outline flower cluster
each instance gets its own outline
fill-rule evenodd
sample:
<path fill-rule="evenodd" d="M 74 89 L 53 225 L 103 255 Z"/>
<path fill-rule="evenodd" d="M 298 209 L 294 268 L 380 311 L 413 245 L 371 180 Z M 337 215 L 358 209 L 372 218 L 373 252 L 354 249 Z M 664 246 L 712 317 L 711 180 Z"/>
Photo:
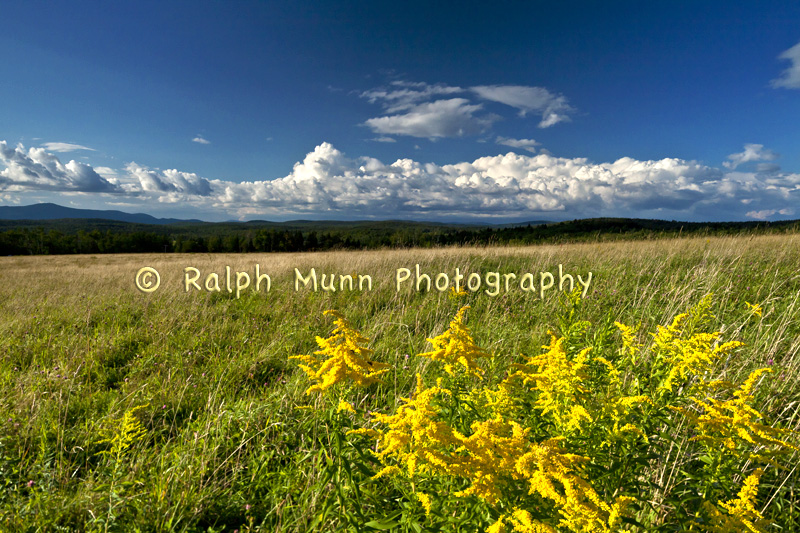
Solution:
<path fill-rule="evenodd" d="M 566 432 L 580 430 L 581 424 L 592 422 L 592 417 L 582 404 L 580 398 L 587 390 L 585 386 L 586 376 L 585 371 L 589 357 L 590 348 L 583 349 L 573 361 L 569 359 L 564 349 L 564 339 L 551 334 L 551 344 L 543 346 L 545 353 L 531 358 L 526 364 L 513 366 L 516 371 L 505 380 L 509 383 L 520 380 L 523 386 L 537 390 L 536 408 L 544 415 L 551 415 L 554 419 L 557 427 Z"/>
<path fill-rule="evenodd" d="M 372 464 L 364 470 L 374 479 L 393 477 L 395 487 L 411 486 L 405 497 L 419 505 L 403 507 L 434 521 L 453 520 L 458 508 L 482 506 L 485 533 L 616 533 L 636 524 L 644 530 L 673 530 L 691 528 L 721 533 L 766 531 L 767 522 L 756 507 L 759 480 L 764 472 L 758 464 L 779 465 L 775 459 L 781 452 L 800 451 L 792 442 L 794 433 L 768 425 L 754 406 L 753 388 L 770 369 L 755 370 L 726 400 L 718 392 L 735 388 L 721 381 L 707 381 L 719 360 L 742 343 L 720 341 L 721 332 L 710 332 L 710 297 L 704 298 L 687 313 L 676 316 L 668 326 L 658 326 L 648 347 L 636 341 L 637 328 L 615 323 L 622 335 L 622 348 L 613 347 L 612 335 L 596 336 L 591 348 L 586 346 L 587 322 L 580 320 L 578 295 L 569 300 L 569 315 L 561 321 L 560 335 L 553 333 L 541 353 L 509 366 L 508 376 L 491 384 L 479 360 L 491 355 L 477 345 L 463 322 L 468 305 L 459 309 L 446 332 L 430 340 L 434 350 L 419 355 L 443 364 L 435 385 L 427 386 L 418 372 L 415 391 L 391 413 L 371 413 L 371 424 L 347 432 L 373 439 Z M 386 371 L 385 365 L 370 362 L 364 339 L 338 315 L 337 327 L 330 339 L 318 339 L 325 362 L 305 355 L 301 366 L 317 383 L 308 390 L 323 390 L 347 377 L 363 383 Z M 681 441 L 690 448 L 678 468 L 688 473 L 694 498 L 683 497 L 688 491 L 670 495 L 673 484 L 658 482 L 657 492 L 647 493 L 654 462 L 673 452 L 673 444 Z M 668 498 L 680 505 L 684 523 L 651 511 L 654 504 Z M 359 413 L 353 405 L 341 399 L 337 410 Z M 737 498 L 731 498 L 739 476 L 746 477 Z M 354 446 L 362 457 L 366 446 Z"/>
<path fill-rule="evenodd" d="M 461 365 L 460 369 L 467 374 L 480 378 L 483 374 L 483 370 L 478 365 L 476 359 L 483 357 L 491 357 L 491 354 L 484 351 L 475 344 L 471 336 L 470 330 L 463 324 L 464 315 L 470 306 L 463 306 L 457 313 L 455 318 L 450 323 L 449 329 L 442 334 L 432 339 L 427 340 L 433 344 L 433 351 L 417 354 L 422 357 L 430 357 L 433 361 L 445 361 L 445 371 L 452 376 L 456 374 L 455 364 Z"/>
<path fill-rule="evenodd" d="M 738 498 L 725 502 L 717 502 L 726 512 L 725 514 L 709 502 L 705 502 L 704 509 L 710 518 L 710 523 L 706 530 L 713 533 L 737 533 L 747 531 L 754 533 L 765 533 L 769 524 L 760 512 L 754 508 L 759 480 L 763 473 L 763 469 L 756 469 L 745 481 L 742 488 L 738 494 Z"/>
<path fill-rule="evenodd" d="M 446 471 L 447 455 L 442 450 L 456 443 L 453 431 L 446 423 L 436 420 L 438 412 L 435 402 L 437 396 L 451 392 L 439 386 L 425 388 L 421 375 L 417 373 L 417 382 L 416 391 L 413 398 L 402 398 L 403 403 L 394 415 L 374 414 L 374 419 L 388 428 L 382 432 L 374 430 L 355 430 L 354 432 L 380 437 L 380 452 L 376 455 L 382 460 L 392 457 L 404 466 L 408 476 L 412 478 L 419 469 L 426 473 L 433 471 Z M 397 472 L 397 468 L 388 465 L 374 477 Z"/>
<path fill-rule="evenodd" d="M 103 444 L 107 443 L 111 445 L 111 449 L 100 451 L 99 454 L 104 454 L 112 457 L 117 460 L 129 450 L 134 443 L 145 438 L 146 434 L 146 430 L 140 421 L 136 418 L 134 413 L 138 410 L 147 407 L 147 404 L 127 409 L 121 419 L 116 419 L 117 427 L 107 428 L 102 429 L 101 433 L 106 437 L 96 443 Z"/>
<path fill-rule="evenodd" d="M 740 446 L 754 445 L 771 449 L 773 454 L 785 451 L 797 450 L 798 448 L 782 439 L 789 435 L 788 431 L 778 429 L 759 423 L 762 418 L 761 413 L 749 405 L 753 401 L 752 390 L 762 374 L 772 372 L 770 368 L 762 368 L 752 372 L 742 386 L 733 393 L 734 398 L 726 401 L 710 398 L 703 400 L 692 398 L 693 402 L 705 411 L 699 416 L 685 409 L 674 408 L 683 413 L 696 427 L 697 435 L 692 438 L 703 443 L 712 448 L 734 451 Z"/>
<path fill-rule="evenodd" d="M 347 380 L 352 380 L 358 385 L 363 386 L 379 381 L 377 377 L 389 371 L 390 364 L 373 361 L 368 357 L 374 352 L 365 346 L 369 341 L 351 326 L 340 313 L 334 310 L 327 310 L 324 314 L 336 317 L 335 323 L 336 327 L 330 337 L 326 338 L 316 337 L 316 341 L 320 348 L 314 355 L 325 357 L 321 360 L 311 355 L 300 355 L 289 357 L 303 362 L 299 366 L 315 384 L 306 390 L 306 395 L 315 392 L 323 392 L 334 385 Z"/>

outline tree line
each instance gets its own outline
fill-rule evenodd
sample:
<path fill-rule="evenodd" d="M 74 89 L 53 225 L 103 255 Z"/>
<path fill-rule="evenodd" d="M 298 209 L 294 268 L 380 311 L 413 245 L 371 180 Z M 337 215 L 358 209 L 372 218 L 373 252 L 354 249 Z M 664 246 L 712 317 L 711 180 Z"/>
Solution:
<path fill-rule="evenodd" d="M 500 227 L 456 226 L 376 222 L 372 224 L 355 223 L 324 230 L 324 223 L 313 229 L 293 229 L 222 226 L 208 223 L 182 227 L 168 225 L 142 229 L 142 225 L 116 223 L 113 228 L 92 229 L 84 224 L 79 229 L 66 223 L 63 228 L 51 223 L 39 226 L 30 222 L 0 232 L 0 255 L 32 255 L 128 253 L 214 253 L 289 252 L 447 246 L 452 245 L 489 245 L 506 244 L 515 245 L 602 240 L 662 238 L 690 234 L 725 235 L 745 232 L 755 234 L 798 231 L 800 221 L 768 222 L 695 223 L 634 219 L 605 219 L 577 220 L 547 224 L 534 224 Z"/>

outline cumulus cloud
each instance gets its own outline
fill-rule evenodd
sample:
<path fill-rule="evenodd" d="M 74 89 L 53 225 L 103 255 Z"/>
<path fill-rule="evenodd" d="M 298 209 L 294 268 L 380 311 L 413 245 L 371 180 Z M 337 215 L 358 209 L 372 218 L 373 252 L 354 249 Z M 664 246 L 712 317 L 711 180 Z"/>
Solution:
<path fill-rule="evenodd" d="M 211 144 L 211 142 L 207 140 L 200 135 L 197 135 L 196 137 L 192 139 L 192 142 L 198 143 L 200 144 L 207 145 Z"/>
<path fill-rule="evenodd" d="M 116 170 L 109 167 L 102 166 L 98 166 L 93 168 L 99 175 L 107 179 L 115 179 L 118 175 Z"/>
<path fill-rule="evenodd" d="M 0 172 L 0 190 L 7 191 L 41 190 L 54 191 L 95 192 L 120 192 L 117 187 L 99 175 L 91 166 L 72 160 L 64 164 L 55 156 L 47 152 L 42 148 L 31 148 L 26 152 L 23 146 L 19 145 L 15 148 L 9 147 L 5 141 L 0 141 L 0 161 L 6 168 Z"/>
<path fill-rule="evenodd" d="M 482 108 L 481 104 L 470 104 L 467 99 L 459 98 L 453 98 L 418 104 L 407 108 L 403 113 L 369 119 L 364 123 L 377 133 L 384 134 L 406 135 L 427 138 L 456 137 L 480 133 L 489 127 L 498 118 L 491 115 L 476 116 Z"/>
<path fill-rule="evenodd" d="M 800 89 L 800 42 L 777 57 L 790 62 L 790 66 L 783 71 L 780 77 L 771 81 L 771 85 L 776 88 Z"/>
<path fill-rule="evenodd" d="M 182 172 L 174 169 L 161 171 L 147 168 L 132 162 L 125 167 L 127 173 L 125 183 L 121 186 L 129 193 L 150 193 L 160 197 L 161 201 L 177 201 L 186 196 L 207 196 L 211 194 L 212 190 L 210 183 L 207 179 L 199 177 L 194 173 Z"/>
<path fill-rule="evenodd" d="M 84 150 L 95 151 L 94 149 L 84 146 L 76 144 L 59 142 L 49 142 L 42 145 L 45 149 L 51 152 L 68 152 L 80 150 Z"/>
<path fill-rule="evenodd" d="M 569 113 L 574 111 L 564 96 L 553 94 L 545 88 L 519 85 L 486 85 L 467 88 L 442 84 L 430 84 L 423 82 L 394 81 L 388 86 L 361 92 L 360 96 L 371 103 L 382 105 L 384 116 L 371 118 L 363 123 L 377 133 L 433 138 L 440 137 L 454 137 L 476 134 L 487 130 L 501 116 L 484 111 L 481 100 L 503 104 L 517 110 L 521 118 L 532 112 L 542 115 L 538 127 L 545 128 L 569 120 Z"/>
<path fill-rule="evenodd" d="M 547 128 L 560 122 L 569 121 L 568 113 L 573 111 L 572 107 L 567 104 L 567 99 L 563 96 L 556 96 L 546 89 L 541 87 L 511 85 L 473 86 L 471 90 L 484 99 L 501 103 L 516 108 L 523 117 L 530 112 L 541 113 L 542 119 L 539 124 L 539 128 Z"/>
<path fill-rule="evenodd" d="M 612 162 L 594 163 L 582 158 L 561 158 L 545 153 L 522 155 L 512 152 L 444 165 L 420 162 L 406 157 L 388 164 L 371 157 L 350 158 L 328 143 L 322 143 L 294 165 L 290 173 L 278 179 L 243 182 L 208 179 L 184 171 L 151 169 L 133 162 L 112 174 L 103 168 L 107 181 L 94 168 L 72 162 L 64 165 L 41 149 L 8 148 L 4 142 L 0 144 L 0 160 L 7 168 L 0 173 L 0 193 L 21 190 L 115 192 L 114 201 L 147 202 L 156 201 L 206 212 L 214 211 L 238 218 L 400 218 L 424 220 L 478 218 L 497 220 L 546 217 L 552 219 L 616 216 L 694 220 L 736 220 L 746 217 L 758 219 L 793 215 L 792 206 L 800 205 L 800 174 L 747 172 L 717 168 L 682 159 L 641 160 L 625 157 Z M 96 175 L 92 181 L 80 176 Z"/>
<path fill-rule="evenodd" d="M 780 155 L 770 150 L 766 149 L 760 144 L 745 144 L 743 152 L 731 154 L 727 157 L 730 161 L 723 162 L 723 166 L 732 170 L 745 163 L 756 161 L 772 161 L 777 159 Z M 761 167 L 771 169 L 772 172 L 777 169 L 771 164 L 769 167 Z"/>
<path fill-rule="evenodd" d="M 766 177 L 755 173 L 727 172 L 692 161 L 670 158 L 654 161 L 623 158 L 613 162 L 596 164 L 581 158 L 560 158 L 545 154 L 530 156 L 511 153 L 442 166 L 402 158 L 388 165 L 372 158 L 349 159 L 328 143 L 322 143 L 289 173 L 281 179 L 237 184 L 212 180 L 217 205 L 237 212 L 238 216 L 313 215 L 320 217 L 357 215 L 376 218 L 397 217 L 423 219 L 451 218 L 467 216 L 489 218 L 551 217 L 632 216 L 695 219 L 731 220 L 759 214 L 766 216 L 781 215 L 800 198 L 800 175 Z"/>
<path fill-rule="evenodd" d="M 536 146 L 540 144 L 536 141 L 532 139 L 517 139 L 501 137 L 499 136 L 496 140 L 497 144 L 509 146 L 515 148 L 521 148 L 528 151 L 532 152 L 536 151 Z"/>

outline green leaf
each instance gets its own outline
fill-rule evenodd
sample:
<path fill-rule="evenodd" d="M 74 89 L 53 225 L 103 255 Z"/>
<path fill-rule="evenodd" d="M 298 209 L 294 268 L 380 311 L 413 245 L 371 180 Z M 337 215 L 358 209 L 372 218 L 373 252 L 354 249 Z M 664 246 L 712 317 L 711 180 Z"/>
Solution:
<path fill-rule="evenodd" d="M 379 520 L 375 520 L 365 523 L 364 526 L 379 530 L 387 530 L 395 527 L 399 525 L 399 523 L 393 520 L 387 519 L 381 519 Z"/>

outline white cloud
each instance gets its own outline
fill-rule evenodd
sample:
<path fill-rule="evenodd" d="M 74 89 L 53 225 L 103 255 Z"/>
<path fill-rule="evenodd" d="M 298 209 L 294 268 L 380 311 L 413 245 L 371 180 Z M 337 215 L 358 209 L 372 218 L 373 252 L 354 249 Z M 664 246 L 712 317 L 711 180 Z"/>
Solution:
<path fill-rule="evenodd" d="M 404 113 L 367 119 L 364 123 L 377 133 L 382 134 L 406 135 L 425 138 L 458 137 L 482 132 L 489 127 L 498 118 L 492 115 L 475 116 L 483 107 L 479 104 L 470 104 L 467 99 L 459 98 L 453 98 L 425 103 L 417 104 L 407 108 Z"/>
<path fill-rule="evenodd" d="M 182 172 L 174 169 L 161 171 L 147 168 L 132 162 L 126 166 L 127 175 L 122 187 L 130 193 L 147 193 L 161 197 L 159 201 L 177 201 L 185 195 L 196 196 L 206 196 L 212 193 L 209 180 L 198 177 L 195 173 Z"/>
<path fill-rule="evenodd" d="M 751 211 L 746 213 L 747 217 L 756 219 L 761 220 L 765 220 L 768 218 L 777 214 L 785 216 L 790 216 L 794 214 L 794 210 L 790 208 L 783 209 L 772 209 L 757 211 Z"/>
<path fill-rule="evenodd" d="M 428 101 L 444 95 L 451 95 L 464 92 L 463 88 L 437 84 L 432 85 L 422 82 L 393 81 L 390 88 L 379 88 L 362 92 L 361 96 L 365 98 L 371 103 L 381 102 L 386 113 L 395 113 L 413 108 L 421 102 Z"/>
<path fill-rule="evenodd" d="M 772 80 L 771 85 L 776 88 L 800 89 L 800 42 L 778 56 L 781 59 L 790 61 L 790 66 L 783 71 L 780 77 Z"/>
<path fill-rule="evenodd" d="M 99 167 L 94 167 L 95 172 L 96 172 L 101 176 L 107 179 L 115 179 L 118 175 L 117 171 L 109 167 L 101 166 L 97 166 Z"/>
<path fill-rule="evenodd" d="M 777 159 L 780 155 L 765 148 L 760 144 L 745 144 L 743 152 L 731 154 L 727 157 L 730 161 L 723 162 L 723 166 L 732 170 L 745 163 L 756 161 L 772 161 Z M 770 168 L 773 171 L 777 169 L 773 166 L 761 168 Z"/>
<path fill-rule="evenodd" d="M 421 162 L 406 158 L 387 164 L 370 157 L 349 158 L 327 142 L 319 145 L 282 178 L 238 183 L 219 179 L 207 179 L 185 171 L 151 169 L 132 162 L 118 171 L 73 163 L 61 164 L 57 157 L 40 149 L 8 148 L 5 142 L 0 143 L 0 160 L 6 167 L 0 174 L 0 193 L 50 191 L 115 193 L 113 201 L 149 206 L 153 201 L 165 203 L 182 212 L 217 213 L 219 218 L 286 218 L 300 216 L 308 218 L 400 218 L 424 220 L 476 218 L 500 220 L 543 217 L 553 219 L 610 216 L 696 220 L 737 220 L 745 217 L 761 219 L 795 214 L 791 206 L 800 205 L 800 174 L 747 172 L 720 169 L 681 159 L 639 160 L 627 157 L 608 163 L 593 163 L 581 158 L 559 158 L 548 154 L 520 155 L 513 152 L 445 165 Z"/>
<path fill-rule="evenodd" d="M 498 144 L 509 146 L 515 148 L 521 148 L 530 152 L 535 153 L 536 149 L 535 147 L 540 144 L 536 141 L 532 139 L 517 139 L 501 137 L 497 137 L 496 142 Z"/>
<path fill-rule="evenodd" d="M 395 143 L 396 141 L 394 138 L 386 136 L 383 136 L 371 139 L 372 141 L 384 143 Z"/>
<path fill-rule="evenodd" d="M 520 117 L 524 117 L 531 111 L 542 115 L 538 127 L 545 128 L 561 122 L 569 121 L 569 114 L 574 111 L 564 96 L 553 94 L 545 88 L 519 85 L 487 85 L 464 88 L 442 84 L 430 84 L 423 82 L 394 81 L 388 86 L 361 92 L 360 96 L 371 103 L 382 105 L 384 116 L 371 118 L 363 123 L 377 133 L 414 136 L 423 138 L 454 137 L 476 134 L 487 130 L 500 116 L 485 112 L 479 99 L 501 103 L 517 110 Z"/>
<path fill-rule="evenodd" d="M 23 146 L 19 145 L 15 148 L 10 148 L 5 141 L 0 141 L 0 161 L 6 168 L 0 172 L 0 190 L 7 191 L 41 190 L 58 191 L 93 192 L 119 192 L 117 187 L 99 175 L 91 166 L 72 160 L 64 164 L 55 156 L 47 152 L 42 148 L 30 148 L 26 153 Z"/>
<path fill-rule="evenodd" d="M 582 159 L 559 158 L 548 155 L 527 156 L 511 153 L 443 166 L 403 158 L 389 165 L 372 158 L 349 159 L 328 143 L 323 143 L 296 165 L 291 174 L 277 180 L 236 184 L 212 180 L 218 205 L 241 216 L 282 216 L 295 215 L 325 217 L 397 217 L 421 219 L 451 218 L 468 216 L 487 218 L 553 217 L 628 216 L 692 219 L 707 219 L 711 212 L 716 219 L 740 219 L 747 215 L 741 207 L 747 204 L 747 213 L 773 208 L 777 214 L 800 198 L 800 175 L 764 177 L 753 173 L 729 173 L 691 161 L 669 158 L 656 161 L 645 161 L 623 158 L 611 163 L 594 164 Z"/>
<path fill-rule="evenodd" d="M 70 143 L 54 142 L 43 143 L 42 146 L 46 149 L 51 152 L 68 152 L 80 150 L 84 150 L 95 151 L 94 149 L 84 146 Z"/>
<path fill-rule="evenodd" d="M 207 140 L 200 135 L 197 135 L 196 137 L 192 139 L 192 142 L 198 143 L 200 144 L 207 145 L 211 144 L 211 142 Z"/>
<path fill-rule="evenodd" d="M 547 89 L 540 87 L 509 85 L 472 86 L 471 90 L 484 99 L 501 103 L 518 109 L 521 117 L 530 112 L 541 113 L 542 118 L 539 124 L 539 128 L 547 128 L 560 122 L 569 121 L 568 113 L 572 112 L 573 108 L 567 104 L 567 99 L 563 96 L 557 96 L 551 93 Z"/>

